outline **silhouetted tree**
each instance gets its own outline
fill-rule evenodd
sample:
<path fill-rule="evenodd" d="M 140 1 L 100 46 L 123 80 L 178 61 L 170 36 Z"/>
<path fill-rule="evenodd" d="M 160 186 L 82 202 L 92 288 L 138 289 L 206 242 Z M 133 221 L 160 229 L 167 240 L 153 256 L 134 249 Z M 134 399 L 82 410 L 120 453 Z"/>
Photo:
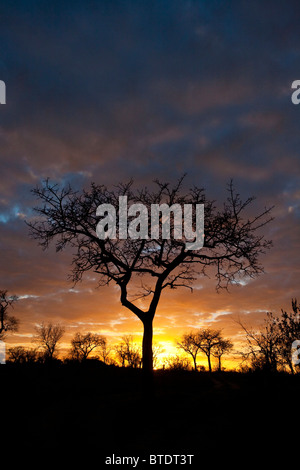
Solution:
<path fill-rule="evenodd" d="M 165 358 L 164 363 L 165 361 L 166 367 L 167 369 L 172 370 L 190 370 L 190 365 L 189 360 L 185 357 L 177 354 L 175 355 L 171 355 Z"/>
<path fill-rule="evenodd" d="M 19 320 L 15 317 L 9 314 L 8 311 L 9 307 L 13 307 L 14 302 L 18 301 L 18 297 L 14 295 L 9 296 L 7 290 L 0 290 L 0 340 L 3 340 L 6 332 L 11 331 L 9 332 L 14 332 L 18 330 Z"/>
<path fill-rule="evenodd" d="M 205 329 L 200 329 L 194 337 L 195 343 L 199 348 L 206 356 L 208 361 L 208 367 L 210 373 L 212 370 L 211 361 L 211 357 L 216 350 L 222 340 L 221 331 L 216 329 L 207 328 Z"/>
<path fill-rule="evenodd" d="M 80 361 L 86 360 L 95 349 L 100 347 L 101 345 L 106 344 L 106 340 L 103 336 L 89 332 L 85 334 L 82 334 L 78 332 L 71 341 L 72 348 L 71 349 L 71 357 Z"/>
<path fill-rule="evenodd" d="M 183 334 L 181 338 L 177 343 L 178 348 L 182 349 L 184 351 L 192 356 L 194 366 L 194 370 L 197 371 L 197 356 L 200 350 L 200 346 L 197 340 L 197 333 L 191 332 L 189 333 Z"/>
<path fill-rule="evenodd" d="M 8 361 L 17 364 L 30 364 L 34 363 L 39 362 L 40 358 L 39 350 L 35 349 L 27 349 L 21 346 L 16 346 L 8 349 Z"/>
<path fill-rule="evenodd" d="M 115 283 L 119 286 L 121 304 L 132 312 L 142 321 L 144 329 L 143 342 L 143 368 L 149 372 L 153 369 L 152 339 L 153 335 L 153 321 L 163 290 L 167 288 L 186 287 L 192 289 L 192 283 L 198 275 L 204 275 L 209 268 L 214 268 L 217 288 L 225 287 L 244 276 L 253 277 L 263 272 L 263 268 L 259 263 L 259 257 L 271 244 L 261 233 L 261 228 L 270 220 L 268 208 L 252 218 L 244 213 L 254 198 L 243 201 L 230 184 L 228 190 L 228 198 L 221 210 L 217 210 L 214 203 L 206 198 L 203 189 L 195 187 L 186 194 L 182 193 L 182 177 L 177 184 L 172 187 L 167 183 L 156 182 L 156 187 L 153 191 L 147 188 L 133 192 L 132 183 L 121 184 L 113 190 L 92 183 L 89 190 L 85 189 L 80 193 L 69 186 L 61 189 L 47 180 L 44 185 L 33 190 L 33 194 L 39 199 L 41 205 L 35 208 L 38 218 L 28 223 L 32 237 L 40 241 L 41 246 L 46 249 L 52 241 L 56 240 L 56 250 L 60 251 L 69 246 L 75 250 L 73 261 L 73 282 L 79 282 L 86 271 L 92 270 L 99 275 L 99 286 Z M 99 239 L 95 232 L 99 219 L 96 213 L 98 205 L 109 204 L 116 208 L 116 222 L 118 227 L 123 214 L 118 209 L 119 196 L 127 196 L 129 205 L 142 203 L 151 214 L 151 204 L 157 204 L 163 212 L 162 204 L 183 209 L 185 204 L 193 205 L 204 204 L 204 245 L 202 249 L 186 249 L 186 237 L 179 240 L 172 237 L 162 239 L 160 229 L 156 238 Z M 146 297 L 150 299 L 147 307 L 143 310 L 136 302 L 137 298 Z M 132 222 L 132 217 L 127 218 L 127 228 Z M 141 292 L 135 290 L 139 280 Z M 193 231 L 196 227 L 193 220 Z"/>
<path fill-rule="evenodd" d="M 110 356 L 112 349 L 112 347 L 108 345 L 107 339 L 105 337 L 101 337 L 105 340 L 103 341 L 102 341 L 98 348 L 98 353 L 100 358 L 104 363 L 105 364 L 111 364 L 112 362 L 112 358 L 111 360 Z"/>
<path fill-rule="evenodd" d="M 240 320 L 238 322 L 244 331 L 246 336 L 247 348 L 242 354 L 245 360 L 250 359 L 251 364 L 254 369 L 262 369 L 266 371 L 276 371 L 278 364 L 280 361 L 280 332 L 277 324 L 277 320 L 270 311 L 268 312 L 264 321 L 264 325 L 257 329 L 246 327 Z"/>
<path fill-rule="evenodd" d="M 216 344 L 212 351 L 212 355 L 216 358 L 218 359 L 218 371 L 222 371 L 221 363 L 221 359 L 223 355 L 231 351 L 233 347 L 233 344 L 231 340 L 221 338 L 218 343 L 219 344 Z"/>
<path fill-rule="evenodd" d="M 122 367 L 128 366 L 134 368 L 140 367 L 142 361 L 140 351 L 137 345 L 133 341 L 133 337 L 130 335 L 124 335 L 121 342 L 115 346 L 116 355 L 121 363 Z"/>
<path fill-rule="evenodd" d="M 44 356 L 46 360 L 51 360 L 54 358 L 57 351 L 57 345 L 59 341 L 60 341 L 64 334 L 65 330 L 63 326 L 59 324 L 52 324 L 51 322 L 47 324 L 42 323 L 35 328 L 36 333 L 34 341 L 40 344 L 40 345 L 44 351 Z"/>
<path fill-rule="evenodd" d="M 153 345 L 153 367 L 156 368 L 159 362 L 159 356 L 165 351 L 163 347 L 159 344 L 155 343 Z"/>
<path fill-rule="evenodd" d="M 121 364 L 121 367 L 125 367 L 126 365 L 127 349 L 124 343 L 122 342 L 118 344 L 114 346 L 114 348 L 118 362 Z"/>

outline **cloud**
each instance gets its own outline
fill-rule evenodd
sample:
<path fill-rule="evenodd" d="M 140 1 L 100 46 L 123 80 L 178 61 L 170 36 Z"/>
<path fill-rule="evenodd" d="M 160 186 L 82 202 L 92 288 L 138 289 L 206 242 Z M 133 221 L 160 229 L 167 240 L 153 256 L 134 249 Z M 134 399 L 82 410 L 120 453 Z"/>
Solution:
<path fill-rule="evenodd" d="M 274 204 L 275 220 L 265 229 L 275 246 L 263 259 L 266 274 L 244 285 L 233 286 L 231 294 L 223 293 L 216 295 L 213 279 L 201 279 L 193 294 L 183 290 L 164 292 L 155 323 L 157 337 L 166 342 L 196 324 L 219 326 L 228 334 L 240 334 L 233 319 L 240 315 L 258 324 L 266 310 L 280 312 L 280 307 L 289 308 L 291 298 L 297 296 L 299 280 L 299 186 L 300 162 L 298 148 L 299 109 L 290 102 L 290 85 L 296 77 L 300 53 L 298 42 L 299 8 L 294 0 L 287 9 L 279 0 L 272 1 L 272 9 L 262 2 L 193 2 L 187 1 L 148 2 L 122 1 L 86 2 L 21 2 L 16 0 L 3 5 L 2 48 L 0 62 L 0 73 L 7 86 L 7 105 L 1 106 L 0 147 L 1 175 L 0 213 L 1 287 L 21 296 L 14 313 L 21 318 L 21 334 L 30 335 L 34 324 L 44 319 L 66 322 L 70 336 L 76 328 L 100 330 L 113 338 L 127 331 L 142 332 L 142 324 L 120 305 L 118 291 L 111 288 L 96 290 L 92 275 L 72 292 L 67 276 L 72 258 L 72 251 L 56 254 L 54 248 L 45 253 L 30 239 L 23 219 L 32 217 L 32 209 L 36 202 L 29 190 L 48 176 L 62 184 L 70 183 L 79 190 L 93 181 L 110 186 L 134 178 L 138 186 L 151 185 L 154 178 L 171 181 L 186 173 L 186 188 L 194 184 L 206 188 L 208 196 L 221 205 L 226 197 L 226 186 L 232 177 L 242 197 L 257 196 L 252 213 Z"/>

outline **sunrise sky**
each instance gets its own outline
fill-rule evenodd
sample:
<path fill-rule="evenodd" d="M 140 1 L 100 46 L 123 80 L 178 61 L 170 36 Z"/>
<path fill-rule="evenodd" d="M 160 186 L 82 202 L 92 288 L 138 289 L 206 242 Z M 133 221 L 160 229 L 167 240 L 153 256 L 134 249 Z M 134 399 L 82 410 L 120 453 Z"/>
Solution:
<path fill-rule="evenodd" d="M 274 247 L 261 259 L 266 272 L 258 278 L 232 287 L 229 291 L 216 294 L 214 278 L 198 279 L 192 293 L 185 289 L 164 292 L 154 323 L 154 340 L 173 353 L 175 339 L 190 329 L 210 326 L 222 329 L 224 337 L 231 337 L 238 346 L 243 337 L 236 318 L 254 326 L 261 323 L 267 310 L 279 315 L 281 308 L 289 310 L 292 298 L 299 296 L 300 234 L 300 171 L 299 140 L 300 108 L 291 103 L 291 83 L 300 77 L 299 6 L 297 1 L 290 1 L 288 6 L 281 1 L 264 2 L 258 1 L 122 1 L 20 1 L 0 2 L 0 79 L 5 81 L 7 90 L 6 105 L 0 105 L 0 242 L 1 256 L 0 287 L 20 297 L 12 313 L 20 319 L 20 332 L 7 337 L 8 345 L 31 344 L 34 326 L 42 321 L 62 322 L 66 327 L 63 347 L 67 348 L 73 333 L 92 331 L 103 334 L 114 343 L 124 334 L 133 334 L 138 342 L 142 334 L 141 322 L 120 305 L 118 289 L 111 286 L 97 290 L 93 272 L 73 289 L 67 278 L 71 260 L 71 253 L 43 252 L 29 236 L 24 220 L 32 217 L 32 208 L 37 202 L 29 191 L 47 177 L 61 184 L 69 183 L 79 189 L 93 182 L 110 186 L 133 178 L 138 186 L 149 185 L 156 178 L 173 182 L 186 172 L 185 187 L 196 185 L 206 188 L 207 197 L 221 205 L 226 197 L 226 187 L 231 178 L 242 197 L 257 196 L 252 209 L 260 213 L 266 206 L 276 205 L 272 213 L 275 219 L 265 230 L 266 237 L 273 239 Z"/>

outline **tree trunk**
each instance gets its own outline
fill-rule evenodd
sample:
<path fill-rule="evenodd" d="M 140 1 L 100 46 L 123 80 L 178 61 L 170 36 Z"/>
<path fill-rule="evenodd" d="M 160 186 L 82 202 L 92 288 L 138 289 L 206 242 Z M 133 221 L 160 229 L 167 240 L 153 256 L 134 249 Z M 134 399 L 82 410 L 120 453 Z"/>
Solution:
<path fill-rule="evenodd" d="M 142 345 L 143 365 L 143 369 L 146 373 L 151 375 L 153 370 L 153 352 L 152 348 L 153 330 L 153 321 L 151 317 L 149 315 L 149 318 L 144 319 L 143 323 L 144 327 L 143 341 Z"/>
<path fill-rule="evenodd" d="M 207 354 L 208 362 L 209 372 L 211 373 L 212 372 L 211 363 L 211 359 L 210 354 Z"/>

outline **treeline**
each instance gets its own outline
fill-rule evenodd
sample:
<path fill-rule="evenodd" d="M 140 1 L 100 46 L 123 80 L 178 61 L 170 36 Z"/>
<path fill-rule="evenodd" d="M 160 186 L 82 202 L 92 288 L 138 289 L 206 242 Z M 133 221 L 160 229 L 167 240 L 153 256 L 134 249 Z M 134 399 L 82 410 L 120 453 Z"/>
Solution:
<path fill-rule="evenodd" d="M 274 372 L 280 370 L 287 371 L 293 374 L 300 371 L 300 332 L 300 306 L 296 299 L 293 299 L 291 312 L 282 311 L 279 317 L 270 312 L 266 314 L 263 327 L 258 330 L 248 327 L 241 322 L 239 322 L 245 335 L 246 341 L 246 346 L 241 353 L 243 360 L 247 367 L 252 367 L 255 371 L 256 369 Z"/>
<path fill-rule="evenodd" d="M 7 362 L 16 364 L 37 363 L 62 362 L 66 363 L 73 362 L 84 362 L 91 359 L 100 361 L 107 365 L 120 365 L 134 367 L 138 367 L 141 359 L 140 352 L 134 343 L 131 336 L 124 336 L 119 345 L 110 346 L 105 336 L 95 333 L 90 332 L 84 333 L 77 332 L 71 340 L 69 350 L 63 355 L 60 348 L 60 343 L 65 333 L 65 327 L 62 324 L 42 323 L 35 328 L 35 334 L 32 341 L 35 346 L 31 347 L 18 346 L 12 347 L 7 350 Z"/>
<path fill-rule="evenodd" d="M 232 340 L 224 337 L 220 329 L 204 328 L 185 333 L 175 342 L 179 353 L 166 356 L 163 347 L 159 344 L 153 344 L 153 368 L 163 368 L 177 370 L 191 370 L 200 371 L 206 369 L 203 365 L 199 365 L 199 357 L 206 359 L 208 372 L 224 370 L 223 363 L 224 356 L 229 355 L 239 361 L 238 370 L 243 371 L 258 370 L 274 372 L 283 371 L 294 374 L 300 371 L 300 336 L 300 307 L 296 299 L 293 299 L 291 312 L 281 311 L 281 316 L 276 316 L 271 313 L 267 313 L 263 325 L 256 329 L 249 327 L 240 321 L 238 323 L 244 335 L 242 350 L 235 350 Z M 36 327 L 33 339 L 34 346 L 30 348 L 19 346 L 8 348 L 5 362 L 17 364 L 47 363 L 57 361 L 66 363 L 75 362 L 84 362 L 91 359 L 100 361 L 104 364 L 122 367 L 138 368 L 142 366 L 142 348 L 135 343 L 131 335 L 123 336 L 118 344 L 110 344 L 105 336 L 90 332 L 81 333 L 77 332 L 71 340 L 69 349 L 63 357 L 58 347 L 66 331 L 62 324 L 42 323 Z M 7 308 L 16 298 L 7 298 L 6 291 L 1 291 L 0 296 L 0 306 L 3 305 L 0 326 L 0 339 L 3 339 L 5 331 L 16 331 L 18 323 L 16 319 L 7 314 Z"/>
<path fill-rule="evenodd" d="M 61 324 L 43 323 L 35 327 L 35 334 L 33 338 L 34 347 L 28 348 L 17 346 L 9 348 L 7 352 L 7 362 L 18 364 L 47 363 L 57 361 L 66 363 L 73 362 L 84 362 L 90 359 L 102 361 L 105 365 L 111 365 L 123 367 L 138 368 L 142 367 L 142 351 L 140 346 L 135 343 L 131 335 L 123 336 L 120 342 L 113 345 L 109 344 L 105 336 L 91 332 L 83 333 L 77 332 L 71 340 L 69 349 L 63 358 L 59 348 L 59 344 L 65 333 L 65 329 Z M 158 367 L 176 370 L 183 369 L 187 370 L 191 369 L 191 363 L 188 357 L 189 353 L 193 358 L 193 369 L 198 370 L 205 370 L 204 366 L 198 367 L 196 359 L 199 351 L 204 352 L 208 360 L 208 371 L 212 371 L 211 356 L 217 358 L 218 362 L 217 369 L 221 371 L 221 357 L 232 350 L 233 346 L 230 340 L 223 339 L 221 331 L 207 328 L 194 333 L 184 334 L 181 340 L 177 342 L 178 354 L 161 357 L 165 351 L 160 344 L 153 344 L 153 362 L 154 368 Z"/>
<path fill-rule="evenodd" d="M 231 353 L 235 356 L 241 358 L 239 369 L 241 371 L 259 370 L 269 372 L 286 371 L 293 374 L 300 372 L 300 307 L 296 299 L 292 299 L 292 312 L 281 311 L 281 316 L 275 316 L 272 312 L 267 313 L 262 326 L 256 329 L 245 325 L 240 321 L 237 322 L 240 326 L 245 338 L 242 351 L 233 351 L 233 343 L 228 339 L 223 338 L 220 330 L 208 328 L 184 334 L 178 343 L 178 347 L 191 357 L 195 371 L 199 369 L 197 362 L 199 353 L 203 354 L 207 357 L 208 365 L 208 370 L 212 371 L 211 361 L 213 357 L 217 359 L 217 370 L 222 371 L 221 360 L 224 355 Z M 177 357 L 178 367 L 181 366 L 182 359 Z M 184 360 L 182 366 L 185 367 Z"/>
<path fill-rule="evenodd" d="M 71 340 L 69 350 L 63 355 L 60 349 L 59 344 L 65 333 L 65 329 L 61 324 L 43 323 L 35 327 L 35 334 L 33 338 L 34 347 L 15 346 L 7 349 L 7 363 L 24 364 L 59 362 L 67 363 L 74 362 L 78 362 L 82 363 L 88 360 L 97 360 L 107 365 L 136 368 L 141 367 L 142 359 L 141 348 L 135 344 L 131 335 L 123 336 L 118 344 L 111 345 L 105 336 L 95 333 L 89 332 L 83 333 L 77 332 Z M 159 353 L 163 349 L 158 346 L 154 345 L 154 355 Z"/>

